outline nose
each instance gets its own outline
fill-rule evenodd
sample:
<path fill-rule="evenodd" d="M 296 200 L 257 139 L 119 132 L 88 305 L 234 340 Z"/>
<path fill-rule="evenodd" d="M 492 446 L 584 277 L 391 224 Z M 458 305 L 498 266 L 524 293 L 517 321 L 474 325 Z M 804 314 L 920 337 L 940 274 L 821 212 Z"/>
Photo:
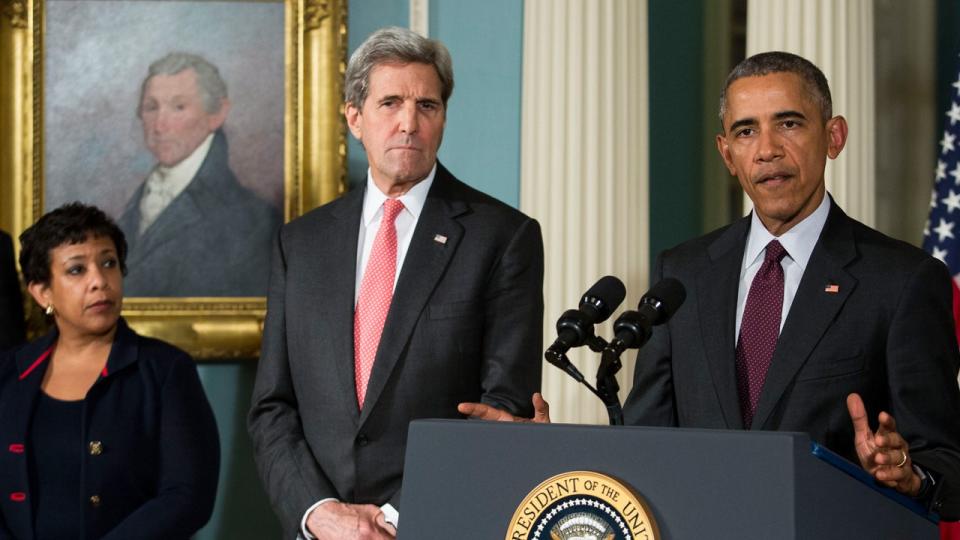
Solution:
<path fill-rule="evenodd" d="M 399 114 L 399 129 L 402 133 L 409 134 L 415 134 L 418 130 L 418 122 L 419 122 L 417 106 L 415 102 L 408 102 L 401 110 Z"/>
<path fill-rule="evenodd" d="M 169 113 L 162 109 L 158 109 L 152 113 L 152 131 L 156 133 L 163 133 L 167 131 L 169 125 L 170 119 Z"/>
<path fill-rule="evenodd" d="M 104 269 L 98 265 L 92 265 L 92 267 L 88 274 L 90 278 L 89 285 L 90 289 L 94 291 L 103 289 L 109 286 L 107 281 Z"/>
<path fill-rule="evenodd" d="M 762 130 L 759 135 L 759 143 L 756 157 L 758 161 L 773 161 L 783 156 L 783 145 L 779 135 L 775 130 Z"/>

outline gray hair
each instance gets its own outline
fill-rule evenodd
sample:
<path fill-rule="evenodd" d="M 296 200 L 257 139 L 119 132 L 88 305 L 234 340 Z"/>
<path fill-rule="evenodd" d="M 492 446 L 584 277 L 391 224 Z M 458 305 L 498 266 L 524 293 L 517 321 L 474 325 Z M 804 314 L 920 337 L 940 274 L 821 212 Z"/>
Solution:
<path fill-rule="evenodd" d="M 368 94 L 370 71 L 379 64 L 396 64 L 419 63 L 431 65 L 435 68 L 441 83 L 441 96 L 445 109 L 454 87 L 452 62 L 448 49 L 441 42 L 421 36 L 407 29 L 398 27 L 387 27 L 375 32 L 365 40 L 351 56 L 346 69 L 344 85 L 345 101 L 361 108 Z"/>
<path fill-rule="evenodd" d="M 726 111 L 726 94 L 732 83 L 739 79 L 747 77 L 762 76 L 775 73 L 792 73 L 798 75 L 804 83 L 808 94 L 819 108 L 824 123 L 832 117 L 832 103 L 831 94 L 826 77 L 820 69 L 807 59 L 791 53 L 778 51 L 760 53 L 749 57 L 738 64 L 727 77 L 724 87 L 720 95 L 719 118 L 723 130 L 723 118 Z"/>
<path fill-rule="evenodd" d="M 147 76 L 143 81 L 141 86 L 140 101 L 137 108 L 137 117 L 141 115 L 142 100 L 147 85 L 151 78 L 158 75 L 175 75 L 191 68 L 196 74 L 198 87 L 206 112 L 212 114 L 219 111 L 223 100 L 227 98 L 227 85 L 220 75 L 218 68 L 204 58 L 198 55 L 184 52 L 172 52 L 153 62 L 149 67 Z"/>

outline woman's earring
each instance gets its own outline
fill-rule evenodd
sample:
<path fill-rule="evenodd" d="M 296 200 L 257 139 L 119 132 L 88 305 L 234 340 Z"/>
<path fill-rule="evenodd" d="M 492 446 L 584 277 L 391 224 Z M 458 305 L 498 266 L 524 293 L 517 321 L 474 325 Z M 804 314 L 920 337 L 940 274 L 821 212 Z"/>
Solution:
<path fill-rule="evenodd" d="M 52 316 L 54 313 L 54 308 L 52 304 L 48 304 L 44 311 L 47 316 Z"/>

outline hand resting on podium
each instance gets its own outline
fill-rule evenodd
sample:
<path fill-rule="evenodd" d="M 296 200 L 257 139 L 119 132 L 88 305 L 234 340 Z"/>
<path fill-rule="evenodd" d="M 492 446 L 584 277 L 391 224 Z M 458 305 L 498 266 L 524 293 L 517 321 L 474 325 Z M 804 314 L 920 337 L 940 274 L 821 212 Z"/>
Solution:
<path fill-rule="evenodd" d="M 549 405 L 544 399 L 541 393 L 537 392 L 532 395 L 532 402 L 535 412 L 533 418 L 526 418 L 515 416 L 509 412 L 483 403 L 467 402 L 460 403 L 458 406 L 458 411 L 472 419 L 476 419 L 493 421 L 518 422 L 550 423 L 549 410 Z"/>

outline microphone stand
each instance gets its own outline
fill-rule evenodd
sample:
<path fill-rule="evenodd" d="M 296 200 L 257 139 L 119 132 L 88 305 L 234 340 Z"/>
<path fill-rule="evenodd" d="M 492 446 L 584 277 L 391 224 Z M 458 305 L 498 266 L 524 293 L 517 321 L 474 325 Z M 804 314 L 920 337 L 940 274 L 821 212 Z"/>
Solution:
<path fill-rule="evenodd" d="M 622 406 L 618 397 L 619 385 L 615 377 L 616 373 L 621 369 L 622 365 L 619 357 L 622 349 L 618 351 L 614 344 L 610 345 L 601 350 L 601 362 L 597 372 L 597 390 L 596 394 L 603 402 L 607 410 L 610 425 L 624 425 Z"/>
<path fill-rule="evenodd" d="M 543 353 L 546 360 L 555 366 L 559 367 L 573 378 L 588 388 L 594 395 L 604 401 L 604 398 L 595 387 L 588 382 L 583 375 L 569 360 L 565 353 L 550 347 Z M 608 347 L 608 343 L 600 336 L 592 335 L 586 339 L 586 343 L 591 350 L 595 352 L 601 352 Z"/>

